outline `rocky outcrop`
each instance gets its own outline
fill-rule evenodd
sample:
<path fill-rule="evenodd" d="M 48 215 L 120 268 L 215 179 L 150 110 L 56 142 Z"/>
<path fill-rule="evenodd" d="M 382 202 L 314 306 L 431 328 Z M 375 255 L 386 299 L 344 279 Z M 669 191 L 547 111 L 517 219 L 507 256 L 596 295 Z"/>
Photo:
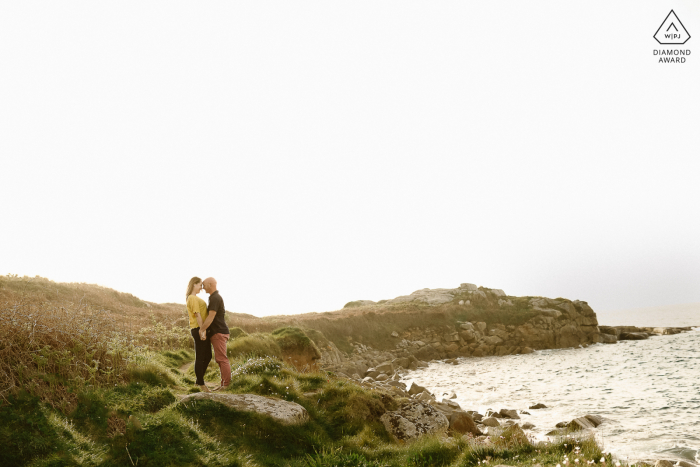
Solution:
<path fill-rule="evenodd" d="M 305 408 L 297 403 L 251 394 L 237 394 L 203 393 L 201 392 L 188 395 L 181 399 L 179 403 L 186 404 L 204 400 L 208 400 L 219 403 L 239 411 L 255 412 L 260 414 L 267 415 L 284 425 L 296 425 L 305 423 L 309 420 L 309 416 Z"/>
<path fill-rule="evenodd" d="M 643 340 L 653 336 L 672 335 L 692 330 L 692 327 L 647 327 L 625 326 L 599 326 L 601 334 L 605 341 L 613 339 L 613 342 L 625 340 Z"/>
<path fill-rule="evenodd" d="M 448 418 L 429 404 L 425 404 L 415 401 L 411 401 L 400 406 L 400 408 L 396 411 L 387 412 L 380 417 L 380 420 L 394 439 L 402 441 L 409 441 L 425 434 L 446 432 L 449 426 Z"/>

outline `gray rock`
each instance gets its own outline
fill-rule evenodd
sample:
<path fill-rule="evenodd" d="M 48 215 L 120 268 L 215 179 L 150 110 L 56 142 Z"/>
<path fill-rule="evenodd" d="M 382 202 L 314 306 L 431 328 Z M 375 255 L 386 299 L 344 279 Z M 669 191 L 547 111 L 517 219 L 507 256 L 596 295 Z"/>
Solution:
<path fill-rule="evenodd" d="M 547 406 L 541 403 L 538 403 L 534 405 L 529 407 L 529 409 L 533 410 L 536 409 L 540 409 L 547 408 Z"/>
<path fill-rule="evenodd" d="M 594 424 L 585 417 L 580 417 L 572 420 L 567 426 L 571 431 L 577 431 L 587 429 L 591 429 L 595 428 Z"/>
<path fill-rule="evenodd" d="M 490 289 L 490 292 L 496 295 L 497 296 L 505 297 L 506 296 L 505 292 L 501 289 Z"/>
<path fill-rule="evenodd" d="M 589 415 L 585 415 L 585 418 L 592 423 L 594 427 L 597 427 L 603 423 L 603 421 L 602 417 L 595 415 L 587 414 Z"/>
<path fill-rule="evenodd" d="M 399 334 L 395 331 L 391 333 L 391 336 L 396 338 L 399 337 Z"/>
<path fill-rule="evenodd" d="M 418 385 L 413 382 L 410 387 L 408 391 L 409 395 L 414 395 L 423 393 L 427 389 L 423 387 Z"/>
<path fill-rule="evenodd" d="M 362 379 L 362 383 L 371 383 L 375 382 L 375 379 L 369 376 L 366 377 Z"/>
<path fill-rule="evenodd" d="M 479 332 L 483 332 L 486 328 L 487 326 L 485 322 L 478 322 L 477 321 L 476 326 Z"/>
<path fill-rule="evenodd" d="M 481 423 L 486 426 L 491 427 L 497 427 L 501 426 L 497 419 L 493 417 L 491 417 L 481 420 Z"/>
<path fill-rule="evenodd" d="M 670 461 L 666 460 L 657 460 L 655 464 L 654 463 L 654 467 L 674 467 L 674 463 Z"/>
<path fill-rule="evenodd" d="M 207 393 L 201 392 L 188 395 L 181 399 L 179 403 L 184 404 L 191 403 L 197 401 L 208 400 L 219 403 L 239 411 L 254 412 L 272 417 L 272 418 L 285 425 L 296 425 L 305 423 L 309 420 L 309 416 L 305 408 L 296 403 L 252 394 L 235 394 Z"/>
<path fill-rule="evenodd" d="M 619 340 L 641 340 L 648 339 L 649 335 L 647 333 L 639 332 L 624 332 L 619 335 Z"/>
<path fill-rule="evenodd" d="M 450 429 L 462 434 L 466 433 L 470 433 L 476 436 L 479 436 L 483 434 L 477 427 L 473 419 L 466 413 L 462 411 L 457 411 L 452 414 L 449 420 L 449 425 Z"/>
<path fill-rule="evenodd" d="M 383 373 L 379 375 L 375 378 L 376 380 L 377 381 L 385 381 L 390 379 L 390 377 L 384 373 Z"/>
<path fill-rule="evenodd" d="M 478 288 L 475 284 L 467 283 L 462 283 L 459 288 L 464 290 L 467 291 L 474 291 L 478 290 Z"/>
<path fill-rule="evenodd" d="M 472 323 L 466 322 L 468 323 L 461 323 L 459 327 L 464 330 L 473 331 L 474 331 L 474 327 Z"/>
<path fill-rule="evenodd" d="M 380 420 L 384 425 L 387 430 L 396 440 L 407 441 L 415 439 L 425 434 L 434 433 L 442 433 L 446 432 L 449 425 L 448 419 L 441 413 L 430 405 L 412 401 L 402 405 L 397 411 L 387 412 L 380 417 Z"/>
<path fill-rule="evenodd" d="M 607 344 L 613 344 L 618 342 L 618 338 L 614 335 L 601 333 L 600 336 L 601 342 Z"/>
<path fill-rule="evenodd" d="M 502 409 L 501 409 L 499 413 L 504 417 L 506 417 L 512 419 L 520 419 L 520 416 L 518 415 L 516 410 Z"/>
<path fill-rule="evenodd" d="M 366 373 L 365 371 L 365 376 L 368 377 L 375 379 L 382 373 L 373 368 L 369 368 Z"/>
<path fill-rule="evenodd" d="M 530 429 L 535 428 L 535 425 L 529 422 L 525 422 L 521 427 L 523 430 L 527 430 Z"/>
<path fill-rule="evenodd" d="M 677 465 L 681 467 L 697 467 L 697 465 L 693 463 L 681 460 L 677 462 Z"/>
<path fill-rule="evenodd" d="M 381 364 L 376 366 L 376 371 L 387 374 L 393 374 L 394 372 L 394 367 L 392 363 L 390 362 L 385 362 Z"/>

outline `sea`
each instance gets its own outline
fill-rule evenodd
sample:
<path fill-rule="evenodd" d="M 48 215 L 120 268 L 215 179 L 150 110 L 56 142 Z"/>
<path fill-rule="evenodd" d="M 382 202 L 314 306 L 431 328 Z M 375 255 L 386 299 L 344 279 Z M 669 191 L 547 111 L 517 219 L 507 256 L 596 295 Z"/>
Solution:
<path fill-rule="evenodd" d="M 693 327 L 692 331 L 674 335 L 658 336 L 639 341 L 622 341 L 616 344 L 597 344 L 586 347 L 537 351 L 531 354 L 499 357 L 463 358 L 455 365 L 435 361 L 426 368 L 407 374 L 402 381 L 409 385 L 413 382 L 425 387 L 439 398 L 454 391 L 456 400 L 464 410 L 476 410 L 483 415 L 486 410 L 515 409 L 530 413 L 521 415 L 522 421 L 536 425 L 531 433 L 539 440 L 553 439 L 547 435 L 557 423 L 590 414 L 602 416 L 605 422 L 595 430 L 595 436 L 605 452 L 610 452 L 618 460 L 630 462 L 664 459 L 674 461 L 683 460 L 700 464 L 700 327 Z M 700 304 L 669 306 L 597 314 L 600 325 L 669 326 L 700 326 Z M 545 403 L 546 409 L 528 410 L 535 403 Z"/>

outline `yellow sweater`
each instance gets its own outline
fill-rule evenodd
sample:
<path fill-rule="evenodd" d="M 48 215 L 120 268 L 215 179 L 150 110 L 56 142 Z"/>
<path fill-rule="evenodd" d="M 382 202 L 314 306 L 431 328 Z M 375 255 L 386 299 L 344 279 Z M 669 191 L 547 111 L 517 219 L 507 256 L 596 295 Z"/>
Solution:
<path fill-rule="evenodd" d="M 187 299 L 187 310 L 189 317 L 190 328 L 192 329 L 200 327 L 195 316 L 195 313 L 199 313 L 203 322 L 207 319 L 208 313 L 207 306 L 205 301 L 195 295 L 190 295 Z"/>

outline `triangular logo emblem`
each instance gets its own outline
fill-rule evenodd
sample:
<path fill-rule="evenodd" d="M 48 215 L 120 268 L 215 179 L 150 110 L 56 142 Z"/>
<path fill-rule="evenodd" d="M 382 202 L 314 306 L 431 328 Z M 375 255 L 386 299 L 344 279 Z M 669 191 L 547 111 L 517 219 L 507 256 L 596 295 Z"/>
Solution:
<path fill-rule="evenodd" d="M 690 37 L 690 35 L 681 22 L 673 10 L 672 9 L 653 37 L 661 44 L 684 44 Z"/>

